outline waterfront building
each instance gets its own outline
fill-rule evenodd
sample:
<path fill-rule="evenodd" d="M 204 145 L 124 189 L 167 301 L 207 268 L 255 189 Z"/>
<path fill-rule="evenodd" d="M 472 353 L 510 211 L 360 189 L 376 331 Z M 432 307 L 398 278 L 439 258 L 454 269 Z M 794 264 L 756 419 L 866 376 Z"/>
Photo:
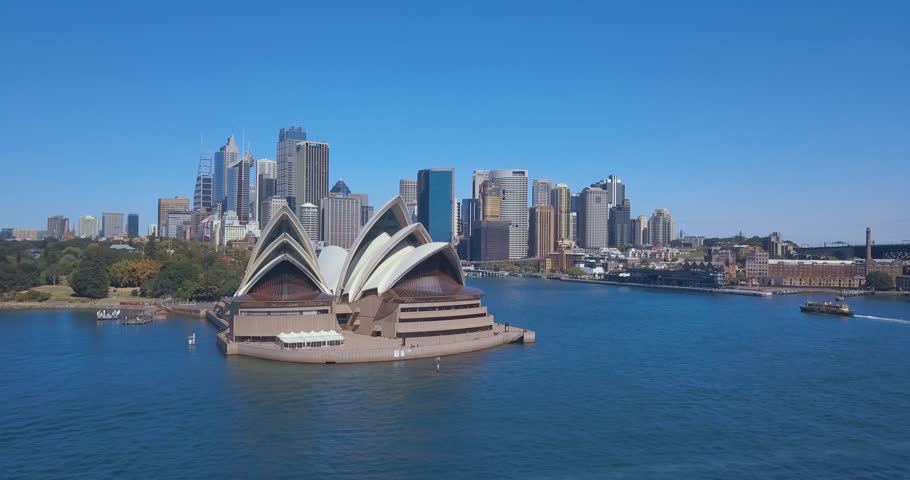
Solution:
<path fill-rule="evenodd" d="M 318 206 L 310 203 L 306 203 L 299 206 L 297 211 L 297 215 L 302 227 L 310 239 L 317 240 L 321 238 L 320 233 L 320 210 Z M 264 226 L 262 230 L 266 230 Z"/>
<path fill-rule="evenodd" d="M 570 227 L 569 223 L 571 211 L 571 194 L 570 189 L 566 183 L 559 183 L 550 191 L 550 203 L 554 208 L 555 236 L 556 242 L 570 239 Z"/>
<path fill-rule="evenodd" d="M 255 163 L 255 196 L 251 191 L 251 199 L 254 199 L 254 206 L 252 210 L 253 218 L 257 218 L 256 219 L 262 229 L 264 225 L 260 218 L 260 210 L 262 201 L 276 195 L 284 197 L 287 201 L 287 195 L 279 195 L 277 188 L 277 161 L 268 159 L 258 159 Z"/>
<path fill-rule="evenodd" d="M 616 247 L 630 245 L 632 242 L 632 229 L 630 215 L 631 206 L 629 200 L 625 199 L 621 204 L 612 206 L 610 210 L 608 225 L 608 240 L 609 246 Z"/>
<path fill-rule="evenodd" d="M 543 259 L 553 251 L 555 245 L 554 210 L 551 205 L 538 204 L 532 207 L 530 211 L 529 257 Z"/>
<path fill-rule="evenodd" d="M 482 195 L 481 189 L 484 182 L 490 180 L 490 170 L 475 170 L 472 175 L 472 198 L 476 199 L 480 199 Z"/>
<path fill-rule="evenodd" d="M 630 220 L 631 230 L 631 241 L 633 245 L 639 246 L 648 244 L 650 240 L 648 232 L 648 218 L 642 215 L 634 219 Z"/>
<path fill-rule="evenodd" d="M 297 144 L 307 140 L 306 130 L 299 126 L 293 126 L 286 128 L 280 128 L 276 151 L 276 191 L 278 196 L 285 197 L 292 209 L 298 204 L 298 194 L 297 189 L 299 172 L 303 172 L 298 166 L 298 157 Z"/>
<path fill-rule="evenodd" d="M 139 237 L 139 215 L 134 213 L 127 214 L 127 236 L 130 238 L 134 238 Z"/>
<path fill-rule="evenodd" d="M 77 227 L 77 236 L 80 238 L 87 238 L 94 239 L 98 237 L 99 229 L 98 220 L 96 217 L 88 215 L 79 217 L 79 223 Z"/>
<path fill-rule="evenodd" d="M 432 168 L 418 171 L 418 191 L 417 195 L 418 205 L 417 209 L 419 222 L 427 229 L 433 241 L 453 243 L 455 234 L 453 227 L 454 222 L 455 202 L 454 192 L 455 188 L 454 169 L 450 168 Z"/>
<path fill-rule="evenodd" d="M 240 158 L 240 153 L 235 141 L 233 133 L 228 139 L 226 144 L 219 149 L 214 155 L 213 166 L 213 205 L 216 203 L 221 205 L 224 210 L 226 207 L 229 185 L 228 180 L 228 174 L 229 166 L 237 162 Z M 161 215 L 159 212 L 159 225 L 162 225 L 161 220 Z"/>
<path fill-rule="evenodd" d="M 532 185 L 532 206 L 541 205 L 551 205 L 551 198 L 552 182 L 547 179 L 534 179 Z"/>
<path fill-rule="evenodd" d="M 648 224 L 651 245 L 667 245 L 677 237 L 676 228 L 676 224 L 674 220 L 667 209 L 663 208 L 659 208 L 654 211 L 651 217 Z"/>
<path fill-rule="evenodd" d="M 173 198 L 158 198 L 158 219 L 159 233 L 163 236 L 167 236 L 167 214 L 171 211 L 186 211 L 190 210 L 189 205 L 189 198 L 184 196 L 176 196 Z"/>
<path fill-rule="evenodd" d="M 767 264 L 767 275 L 768 283 L 775 286 L 796 287 L 858 288 L 865 284 L 865 263 L 848 260 L 802 260 L 768 259 Z M 748 274 L 748 259 L 747 261 L 747 276 Z"/>
<path fill-rule="evenodd" d="M 69 220 L 67 217 L 60 215 L 55 215 L 47 219 L 47 234 L 49 238 L 54 238 L 62 241 L 67 235 L 69 228 Z"/>
<path fill-rule="evenodd" d="M 499 221 L 501 218 L 502 189 L 489 180 L 484 180 L 480 187 L 481 209 L 481 219 L 487 221 Z"/>
<path fill-rule="evenodd" d="M 500 220 L 510 221 L 509 234 L 509 259 L 516 259 L 527 258 L 528 249 L 528 181 L 527 170 L 515 169 L 495 170 L 490 172 L 490 178 L 494 185 L 502 189 L 502 199 L 500 213 Z"/>
<path fill-rule="evenodd" d="M 665 286 L 714 289 L 723 287 L 724 281 L 724 270 L 707 264 L 701 269 L 672 270 L 664 269 L 631 269 L 607 273 L 605 279 L 612 282 L 656 286 Z"/>
<path fill-rule="evenodd" d="M 319 204 L 323 198 L 328 197 L 329 179 L 329 144 L 324 142 L 302 141 L 296 145 L 297 156 L 296 199 L 298 203 L 308 203 Z"/>
<path fill-rule="evenodd" d="M 515 328 L 508 330 L 495 324 L 481 301 L 482 292 L 465 286 L 463 272 L 450 242 L 433 242 L 421 223 L 411 224 L 407 207 L 399 196 L 378 211 L 357 237 L 348 252 L 334 245 L 324 248 L 317 257 L 314 246 L 290 210 L 284 210 L 270 222 L 253 249 L 246 272 L 235 295 L 218 303 L 211 314 L 227 324 L 227 330 L 218 335 L 225 354 L 243 354 L 278 360 L 319 363 L 337 363 L 396 360 L 429 357 L 475 350 L 522 339 L 533 342 L 533 332 Z M 356 202 L 353 197 L 333 197 Z"/>
<path fill-rule="evenodd" d="M 125 233 L 124 224 L 124 213 L 108 212 L 102 212 L 102 236 L 105 238 L 110 239 L 114 237 Z"/>
<path fill-rule="evenodd" d="M 417 197 L 417 179 L 401 179 L 399 182 L 399 193 L 405 203 L 409 208 L 416 207 L 418 202 Z"/>
<path fill-rule="evenodd" d="M 509 259 L 509 222 L 501 220 L 483 220 L 476 221 L 472 227 L 472 234 L 470 238 L 469 257 L 471 261 L 489 262 L 490 261 L 504 261 Z"/>
<path fill-rule="evenodd" d="M 578 208 L 577 223 L 577 243 L 582 247 L 588 249 L 596 249 L 608 247 L 609 196 L 608 192 L 598 187 L 588 187 L 582 190 Z"/>
<path fill-rule="evenodd" d="M 756 279 L 761 282 L 764 282 L 769 276 L 769 256 L 767 252 L 760 248 L 752 246 L 746 254 L 745 269 L 746 276 L 751 279 Z"/>
<path fill-rule="evenodd" d="M 360 221 L 361 217 L 360 200 L 354 197 L 332 195 L 322 199 L 321 206 L 321 233 L 327 245 L 334 245 L 345 249 L 350 248 L 356 238 L 361 226 Z"/>

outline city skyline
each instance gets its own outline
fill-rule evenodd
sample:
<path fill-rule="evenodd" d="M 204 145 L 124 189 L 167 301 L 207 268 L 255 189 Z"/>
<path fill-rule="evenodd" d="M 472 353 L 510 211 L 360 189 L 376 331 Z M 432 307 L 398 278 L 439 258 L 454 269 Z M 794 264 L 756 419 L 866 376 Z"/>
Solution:
<path fill-rule="evenodd" d="M 0 227 L 41 228 L 49 215 L 100 217 L 104 211 L 138 212 L 144 228 L 155 215 L 155 199 L 180 195 L 192 197 L 200 152 L 213 153 L 232 132 L 241 151 L 251 148 L 255 159 L 275 159 L 275 131 L 294 124 L 306 127 L 309 140 L 332 144 L 329 178 L 345 178 L 356 190 L 387 199 L 398 192 L 398 181 L 426 168 L 456 168 L 456 199 L 471 198 L 469 176 L 474 170 L 513 167 L 528 170 L 528 176 L 568 184 L 573 192 L 613 173 L 634 189 L 633 217 L 667 207 L 687 233 L 709 236 L 779 232 L 800 243 L 862 242 L 862 230 L 870 224 L 881 243 L 907 241 L 910 218 L 899 208 L 909 171 L 907 125 L 909 67 L 887 59 L 903 57 L 907 5 L 862 7 L 832 6 L 821 13 L 807 6 L 718 6 L 672 10 L 669 23 L 659 9 L 631 6 L 577 6 L 566 9 L 533 8 L 513 22 L 506 6 L 491 6 L 482 20 L 450 6 L 416 8 L 412 18 L 362 24 L 352 19 L 329 28 L 319 25 L 292 40 L 310 45 L 308 68 L 318 68 L 319 76 L 297 76 L 299 66 L 280 61 L 287 33 L 264 39 L 200 38 L 207 29 L 240 20 L 230 9 L 189 9 L 177 15 L 122 6 L 103 13 L 145 21 L 94 25 L 91 35 L 57 17 L 47 17 L 45 34 L 22 28 L 41 13 L 29 4 L 9 7 L 10 27 L 1 34 L 18 75 L 0 80 L 8 101 L 0 126 L 7 134 L 5 157 L 12 181 L 0 194 L 1 201 L 25 207 L 0 212 Z M 847 200 L 828 184 L 846 176 L 856 177 L 860 193 Z M 165 17 L 172 23 L 174 34 L 158 43 L 142 42 Z M 255 76 L 231 75 L 240 59 L 226 56 L 241 49 L 258 53 L 244 56 Z M 265 7 L 253 7 L 246 14 L 250 28 L 269 24 Z M 51 125 L 65 125 L 66 135 L 42 136 L 46 148 L 35 150 L 33 139 Z M 39 74 L 51 63 L 69 74 L 55 81 Z M 139 35 L 125 39 L 118 30 L 120 24 L 135 24 Z M 103 10 L 84 4 L 74 13 L 99 18 Z M 445 40 L 466 27 L 473 33 L 466 43 Z M 56 174 L 42 179 L 31 167 L 39 163 Z M 144 135 L 115 135 L 120 125 L 143 131 Z M 315 13 L 340 16 L 333 6 L 318 6 Z M 62 54 L 54 45 L 69 44 L 77 54 Z M 134 54 L 109 60 L 121 48 Z M 774 21 L 782 14 L 794 21 L 784 24 Z M 51 153 L 66 150 L 66 159 Z"/>

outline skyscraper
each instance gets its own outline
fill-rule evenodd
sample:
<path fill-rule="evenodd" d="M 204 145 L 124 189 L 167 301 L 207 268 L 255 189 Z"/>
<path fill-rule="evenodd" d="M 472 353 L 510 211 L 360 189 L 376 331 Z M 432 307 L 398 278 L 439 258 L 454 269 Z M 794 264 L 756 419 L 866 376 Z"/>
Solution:
<path fill-rule="evenodd" d="M 544 258 L 554 250 L 555 240 L 554 235 L 555 231 L 554 224 L 554 208 L 550 205 L 539 204 L 532 207 L 530 213 L 529 256 L 533 258 Z"/>
<path fill-rule="evenodd" d="M 668 209 L 663 208 L 659 208 L 654 211 L 648 223 L 648 228 L 650 236 L 650 245 L 667 245 L 676 237 L 675 230 L 675 222 L 670 214 Z"/>
<path fill-rule="evenodd" d="M 569 241 L 577 243 L 578 241 L 577 227 L 578 225 L 578 212 L 571 212 L 569 220 Z"/>
<path fill-rule="evenodd" d="M 314 241 L 321 239 L 319 230 L 320 228 L 320 211 L 319 207 L 310 203 L 306 203 L 299 206 L 297 211 L 298 217 L 305 231 L 311 240 Z"/>
<path fill-rule="evenodd" d="M 475 222 L 472 228 L 472 234 L 470 238 L 469 253 L 469 259 L 472 261 L 500 261 L 509 259 L 509 221 L 487 221 L 483 220 Z"/>
<path fill-rule="evenodd" d="M 479 194 L 481 209 L 481 219 L 485 221 L 499 221 L 501 217 L 502 188 L 495 186 L 491 180 L 484 180 L 481 184 Z"/>
<path fill-rule="evenodd" d="M 248 151 L 245 156 L 239 159 L 229 167 L 229 179 L 231 183 L 229 189 L 228 210 L 232 210 L 237 213 L 239 222 L 242 224 L 248 223 L 250 216 L 249 206 L 250 204 L 250 170 L 253 160 L 252 154 Z"/>
<path fill-rule="evenodd" d="M 109 239 L 119 235 L 124 235 L 124 213 L 106 212 L 102 212 L 102 236 Z"/>
<path fill-rule="evenodd" d="M 407 207 L 417 206 L 417 180 L 411 179 L 401 179 L 399 183 L 399 193 Z"/>
<path fill-rule="evenodd" d="M 47 236 L 60 240 L 63 240 L 67 235 L 69 228 L 69 219 L 61 215 L 55 215 L 47 219 Z"/>
<path fill-rule="evenodd" d="M 298 164 L 297 144 L 306 140 L 306 132 L 301 126 L 292 126 L 280 129 L 277 143 L 276 162 L 277 170 L 276 174 L 277 182 L 276 187 L 277 195 L 287 198 L 289 206 L 293 209 L 297 206 Z"/>
<path fill-rule="evenodd" d="M 510 222 L 509 233 L 509 259 L 516 259 L 526 258 L 528 251 L 528 181 L 527 170 L 515 169 L 495 170 L 490 172 L 490 178 L 493 184 L 501 188 L 503 192 L 500 213 L 500 218 Z"/>
<path fill-rule="evenodd" d="M 622 204 L 611 206 L 608 223 L 608 242 L 610 246 L 618 247 L 628 245 L 632 243 L 632 236 L 630 214 L 631 207 L 629 199 L 625 199 Z"/>
<path fill-rule="evenodd" d="M 139 237 L 139 215 L 134 213 L 130 213 L 127 217 L 127 234 L 129 238 Z"/>
<path fill-rule="evenodd" d="M 368 194 L 364 193 L 350 193 L 349 195 L 356 198 L 360 201 L 361 209 L 361 226 L 365 225 L 373 213 L 373 206 L 369 205 Z"/>
<path fill-rule="evenodd" d="M 213 161 L 211 156 L 205 155 L 200 155 L 193 198 L 193 209 L 198 211 L 211 212 L 213 203 L 214 192 Z"/>
<path fill-rule="evenodd" d="M 214 155 L 213 192 L 213 204 L 218 203 L 223 206 L 227 204 L 228 189 L 229 185 L 228 180 L 228 167 L 240 159 L 240 154 L 233 135 L 231 134 L 226 144 L 219 149 Z M 161 224 L 159 219 L 159 234 Z"/>
<path fill-rule="evenodd" d="M 418 219 L 428 231 L 432 240 L 436 242 L 453 242 L 454 238 L 453 224 L 454 220 L 454 188 L 455 184 L 453 168 L 432 168 L 418 171 L 417 185 Z"/>
<path fill-rule="evenodd" d="M 590 186 L 600 188 L 608 192 L 608 197 L 611 205 L 615 206 L 617 205 L 621 205 L 625 199 L 625 186 L 619 178 L 611 174 L 607 179 L 600 180 Z"/>
<path fill-rule="evenodd" d="M 607 247 L 608 241 L 609 197 L 606 191 L 598 187 L 588 187 L 582 190 L 578 206 L 577 229 L 577 242 L 581 247 L 589 249 L 597 249 Z"/>
<path fill-rule="evenodd" d="M 173 198 L 160 198 L 158 201 L 158 230 L 159 236 L 165 236 L 167 232 L 167 214 L 171 211 L 189 211 L 189 198 L 184 196 L 176 196 Z"/>
<path fill-rule="evenodd" d="M 481 210 L 480 205 L 481 203 L 479 199 L 463 199 L 461 202 L 461 227 L 463 236 L 471 236 L 474 222 L 481 220 Z"/>
<path fill-rule="evenodd" d="M 329 172 L 329 144 L 322 142 L 304 141 L 297 144 L 297 156 L 296 199 L 298 203 L 312 203 L 317 206 L 322 199 L 328 196 Z"/>
<path fill-rule="evenodd" d="M 329 194 L 333 196 L 347 197 L 351 196 L 351 190 L 343 180 L 344 179 L 339 179 L 333 186 L 329 191 Z"/>
<path fill-rule="evenodd" d="M 260 207 L 261 218 L 257 221 L 262 225 L 261 229 L 268 224 L 281 208 L 287 206 L 287 199 L 276 195 L 273 195 L 263 201 Z M 273 178 L 268 180 L 274 180 Z"/>
<path fill-rule="evenodd" d="M 643 215 L 631 220 L 631 240 L 634 245 L 645 245 L 649 244 L 650 240 L 648 233 L 648 217 Z"/>
<path fill-rule="evenodd" d="M 97 238 L 99 231 L 97 218 L 92 216 L 80 216 L 77 231 L 78 238 L 88 238 L 92 239 Z"/>
<path fill-rule="evenodd" d="M 259 183 L 257 189 L 257 211 L 259 212 L 257 215 L 257 220 L 261 229 L 264 229 L 268 221 L 267 215 L 262 214 L 263 204 L 273 197 L 277 197 L 286 199 L 288 198 L 277 195 L 276 186 L 277 179 L 264 177 L 259 177 L 258 180 Z"/>
<path fill-rule="evenodd" d="M 361 216 L 360 202 L 358 198 L 347 196 L 329 196 L 322 199 L 321 205 L 322 217 L 322 226 L 321 231 L 325 242 L 329 245 L 335 245 L 346 249 L 350 248 L 359 233 Z"/>
<path fill-rule="evenodd" d="M 256 198 L 253 211 L 254 217 L 258 220 L 261 218 L 259 212 L 262 201 L 273 196 L 281 196 L 286 198 L 288 195 L 279 195 L 277 191 L 277 161 L 265 159 L 256 160 L 255 169 Z M 271 180 L 269 187 L 263 185 L 263 180 Z M 265 223 L 259 222 L 261 229 Z M 267 192 L 263 193 L 264 188 Z"/>
<path fill-rule="evenodd" d="M 481 191 L 482 185 L 484 181 L 490 180 L 490 170 L 474 170 L 472 177 L 472 198 L 479 199 L 481 198 Z"/>
<path fill-rule="evenodd" d="M 532 206 L 539 205 L 550 205 L 551 203 L 550 192 L 552 188 L 552 182 L 547 179 L 533 179 L 532 198 Z"/>
<path fill-rule="evenodd" d="M 555 240 L 558 241 L 570 239 L 570 227 L 569 223 L 571 211 L 571 193 L 567 184 L 559 183 L 551 190 L 551 204 L 554 208 L 555 226 Z"/>

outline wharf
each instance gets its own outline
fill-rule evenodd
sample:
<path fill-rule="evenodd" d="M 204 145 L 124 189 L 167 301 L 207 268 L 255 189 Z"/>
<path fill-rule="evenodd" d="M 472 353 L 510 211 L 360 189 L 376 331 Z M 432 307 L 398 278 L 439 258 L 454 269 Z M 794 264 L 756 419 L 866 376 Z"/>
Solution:
<path fill-rule="evenodd" d="M 659 289 L 680 291 L 737 295 L 747 296 L 766 297 L 772 296 L 771 292 L 751 290 L 725 289 L 720 289 L 693 287 L 670 286 L 662 285 L 651 285 L 645 284 L 616 282 L 601 280 L 576 279 L 564 278 L 557 278 L 558 280 L 567 282 L 597 284 L 617 286 L 623 286 L 645 288 Z"/>

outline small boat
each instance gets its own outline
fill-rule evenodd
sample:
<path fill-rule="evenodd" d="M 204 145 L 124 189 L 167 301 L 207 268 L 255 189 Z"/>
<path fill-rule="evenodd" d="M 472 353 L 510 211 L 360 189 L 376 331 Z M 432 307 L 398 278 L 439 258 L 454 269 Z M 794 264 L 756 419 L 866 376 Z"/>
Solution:
<path fill-rule="evenodd" d="M 187 337 L 188 345 L 195 345 L 196 343 L 196 336 L 194 332 L 193 334 Z"/>
<path fill-rule="evenodd" d="M 845 300 L 843 296 L 836 296 L 835 299 L 835 301 L 839 302 L 843 302 Z"/>
<path fill-rule="evenodd" d="M 807 302 L 799 307 L 801 311 L 807 313 L 817 313 L 842 316 L 854 316 L 854 311 L 850 310 L 849 306 L 845 303 L 829 302 Z"/>

